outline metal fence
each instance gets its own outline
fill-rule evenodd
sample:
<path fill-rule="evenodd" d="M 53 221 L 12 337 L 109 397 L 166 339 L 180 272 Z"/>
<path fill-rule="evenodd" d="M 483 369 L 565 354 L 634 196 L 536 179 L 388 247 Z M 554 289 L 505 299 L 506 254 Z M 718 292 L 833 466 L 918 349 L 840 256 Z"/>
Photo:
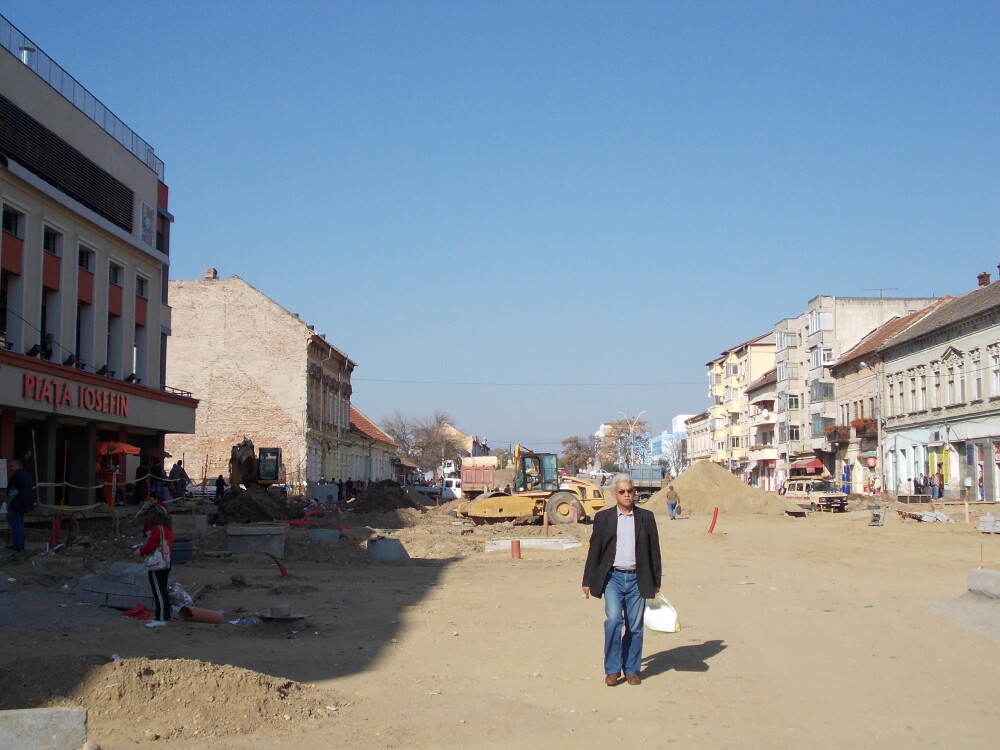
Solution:
<path fill-rule="evenodd" d="M 0 13 L 0 44 L 111 136 L 157 174 L 160 180 L 164 180 L 164 163 L 155 155 L 153 147 L 135 133 L 81 84 L 43 52 L 5 17 Z"/>

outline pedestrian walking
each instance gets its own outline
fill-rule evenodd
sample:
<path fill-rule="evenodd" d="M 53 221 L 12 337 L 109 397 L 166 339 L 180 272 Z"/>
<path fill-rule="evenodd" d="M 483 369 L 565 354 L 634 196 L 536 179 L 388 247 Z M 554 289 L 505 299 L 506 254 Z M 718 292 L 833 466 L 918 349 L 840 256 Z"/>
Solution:
<path fill-rule="evenodd" d="M 651 511 L 635 506 L 636 491 L 630 474 L 620 473 L 611 478 L 610 487 L 617 504 L 596 514 L 583 576 L 583 596 L 605 598 L 604 649 L 605 685 L 616 686 L 623 671 L 628 685 L 640 685 L 645 599 L 652 598 L 659 592 L 661 580 L 661 562 L 658 534 L 655 516 Z"/>

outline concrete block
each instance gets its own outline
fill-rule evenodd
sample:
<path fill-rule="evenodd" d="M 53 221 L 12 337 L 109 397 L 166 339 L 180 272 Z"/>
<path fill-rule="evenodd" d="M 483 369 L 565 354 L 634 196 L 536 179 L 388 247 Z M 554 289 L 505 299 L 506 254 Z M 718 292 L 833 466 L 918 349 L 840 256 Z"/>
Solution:
<path fill-rule="evenodd" d="M 338 529 L 309 529 L 307 535 L 310 540 L 327 543 L 333 543 L 338 541 L 340 537 L 340 533 Z"/>
<path fill-rule="evenodd" d="M 581 542 L 557 538 L 546 538 L 538 539 L 532 538 L 519 540 L 521 549 L 538 549 L 563 550 L 582 546 Z M 506 539 L 486 541 L 485 552 L 498 551 L 509 551 L 513 540 Z"/>
<path fill-rule="evenodd" d="M 117 577 L 124 576 L 133 575 L 144 572 L 143 564 L 130 562 L 115 562 L 110 565 L 107 572 L 109 575 Z"/>
<path fill-rule="evenodd" d="M 173 530 L 176 538 L 181 537 L 197 539 L 205 539 L 207 536 L 207 515 L 201 514 L 174 513 L 171 518 Z"/>
<path fill-rule="evenodd" d="M 409 556 L 400 540 L 393 538 L 376 538 L 368 541 L 367 546 L 367 554 L 369 560 L 378 561 L 402 561 L 410 559 Z"/>
<path fill-rule="evenodd" d="M 279 558 L 284 558 L 285 543 L 288 533 L 288 526 L 280 523 L 260 523 L 243 525 L 231 524 L 227 527 L 228 550 L 236 554 L 241 554 L 259 552 L 265 552 Z"/>
<path fill-rule="evenodd" d="M 1000 571 L 994 571 L 986 569 L 973 569 L 969 571 L 967 582 L 967 587 L 969 591 L 994 598 L 1000 598 Z"/>
<path fill-rule="evenodd" d="M 28 709 L 0 711 L 0 747 L 13 748 L 20 750 L 77 750 L 87 742 L 87 709 L 82 707 L 59 707 L 55 708 Z"/>

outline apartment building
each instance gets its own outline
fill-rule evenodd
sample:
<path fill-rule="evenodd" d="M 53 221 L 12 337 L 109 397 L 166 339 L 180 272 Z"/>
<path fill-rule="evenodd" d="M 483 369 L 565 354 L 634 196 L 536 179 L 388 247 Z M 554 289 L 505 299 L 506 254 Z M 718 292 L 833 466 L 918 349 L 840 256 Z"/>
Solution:
<path fill-rule="evenodd" d="M 0 263 L 0 459 L 23 458 L 39 484 L 42 501 L 88 504 L 97 496 L 97 444 L 108 440 L 140 447 L 146 457 L 162 454 L 164 434 L 193 431 L 197 402 L 188 393 L 169 387 L 165 378 L 166 342 L 172 328 L 167 292 L 171 221 L 163 164 L 150 146 L 4 17 L 0 16 L 0 197 L 2 204 L 2 238 Z M 108 482 L 131 481 L 135 466 L 116 465 Z"/>
<path fill-rule="evenodd" d="M 940 473 L 944 479 L 944 498 L 1000 501 L 1000 307 L 1000 282 L 990 282 L 990 273 L 979 274 L 979 287 L 964 296 L 944 300 L 924 317 L 887 341 L 879 350 L 884 368 L 879 395 L 884 415 L 885 483 L 889 492 L 906 494 L 917 477 Z"/>
<path fill-rule="evenodd" d="M 169 281 L 173 313 L 173 334 L 170 340 L 168 378 L 203 400 L 192 435 L 173 435 L 165 445 L 175 457 L 185 456 L 191 478 L 226 473 L 231 447 L 249 436 L 256 446 L 282 447 L 286 480 L 295 487 L 318 482 L 320 477 L 358 480 L 391 478 L 380 462 L 369 463 L 365 438 L 358 446 L 351 425 L 351 376 L 357 364 L 316 332 L 313 327 L 236 275 L 222 280 L 214 268 L 206 269 L 203 279 Z"/>
<path fill-rule="evenodd" d="M 777 322 L 774 331 L 775 340 L 777 456 L 775 480 L 779 485 L 793 473 L 814 473 L 832 476 L 836 475 L 835 450 L 827 439 L 826 427 L 837 424 L 837 405 L 834 381 L 830 368 L 842 354 L 856 345 L 863 337 L 895 317 L 904 317 L 933 303 L 936 298 L 847 298 L 821 295 L 810 299 L 803 314 Z"/>
<path fill-rule="evenodd" d="M 749 432 L 748 462 L 743 471 L 744 480 L 750 485 L 768 491 L 774 491 L 778 489 L 775 479 L 777 458 L 775 405 L 777 375 L 773 367 L 746 387 L 747 408 L 747 424 Z"/>
<path fill-rule="evenodd" d="M 708 411 L 711 436 L 711 459 L 742 477 L 749 464 L 751 443 L 747 393 L 747 386 L 774 367 L 775 349 L 774 332 L 769 332 L 723 351 L 719 357 L 706 364 L 708 370 L 710 407 Z"/>

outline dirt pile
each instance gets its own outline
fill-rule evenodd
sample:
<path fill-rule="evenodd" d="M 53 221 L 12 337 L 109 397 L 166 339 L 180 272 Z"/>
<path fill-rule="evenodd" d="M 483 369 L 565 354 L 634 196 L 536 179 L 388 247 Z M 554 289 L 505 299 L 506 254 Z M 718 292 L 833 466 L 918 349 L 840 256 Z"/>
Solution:
<path fill-rule="evenodd" d="M 709 514 L 718 506 L 720 513 L 730 515 L 753 514 L 781 514 L 788 508 L 800 509 L 787 503 L 783 497 L 751 487 L 719 465 L 710 461 L 698 461 L 670 483 L 679 495 L 683 514 Z M 666 487 L 653 495 L 643 506 L 660 514 L 667 514 Z"/>
<path fill-rule="evenodd" d="M 252 485 L 243 492 L 226 492 L 218 506 L 218 524 L 234 523 L 249 523 L 300 518 L 303 512 L 290 506 L 281 498 L 259 485 Z"/>
<path fill-rule="evenodd" d="M 349 507 L 353 512 L 368 513 L 383 513 L 405 508 L 412 508 L 422 512 L 426 510 L 423 505 L 415 500 L 393 481 L 385 480 L 374 483 L 361 492 L 358 496 L 349 503 Z"/>
<path fill-rule="evenodd" d="M 274 722 L 330 718 L 342 702 L 326 690 L 232 666 L 212 664 L 190 659 L 163 659 L 129 658 L 109 662 L 106 656 L 83 657 L 23 660 L 7 665 L 0 680 L 0 695 L 13 697 L 19 708 L 29 704 L 40 706 L 82 705 L 88 707 L 91 730 L 106 740 L 138 742 L 142 740 L 223 736 L 251 733 Z M 120 718 L 128 715 L 130 730 L 120 729 Z"/>

